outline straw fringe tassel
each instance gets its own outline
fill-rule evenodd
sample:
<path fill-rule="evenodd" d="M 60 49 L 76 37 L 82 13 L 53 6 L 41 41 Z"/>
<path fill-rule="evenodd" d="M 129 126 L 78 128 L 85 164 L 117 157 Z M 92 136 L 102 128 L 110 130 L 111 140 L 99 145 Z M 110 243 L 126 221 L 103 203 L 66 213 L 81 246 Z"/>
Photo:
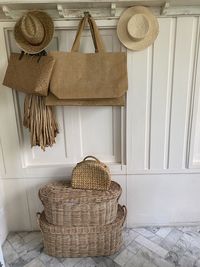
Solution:
<path fill-rule="evenodd" d="M 58 126 L 53 112 L 52 107 L 48 106 L 45 105 L 45 102 L 44 97 L 35 95 L 26 95 L 24 103 L 24 118 L 23 125 L 27 128 L 28 128 L 31 134 L 31 147 L 36 146 L 40 146 L 42 150 L 46 151 L 45 150 L 45 148 L 50 146 L 51 147 L 55 142 L 55 138 L 59 132 L 58 130 Z"/>

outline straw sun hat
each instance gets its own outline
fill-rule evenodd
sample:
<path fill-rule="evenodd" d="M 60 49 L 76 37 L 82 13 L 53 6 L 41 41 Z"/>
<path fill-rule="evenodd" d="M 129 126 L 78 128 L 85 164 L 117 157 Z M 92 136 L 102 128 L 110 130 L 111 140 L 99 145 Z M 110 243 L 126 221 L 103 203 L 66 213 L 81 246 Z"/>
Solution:
<path fill-rule="evenodd" d="M 157 36 L 159 31 L 159 26 L 156 17 L 152 14 L 148 8 L 141 6 L 135 6 L 125 10 L 121 16 L 118 22 L 117 29 L 118 38 L 123 44 L 125 46 L 129 49 L 134 50 L 140 50 L 144 49 L 153 43 Z"/>
<path fill-rule="evenodd" d="M 35 54 L 40 52 L 46 48 L 52 39 L 54 31 L 54 26 L 53 22 L 51 18 L 47 13 L 40 11 L 30 11 L 21 17 L 17 22 L 14 29 L 14 36 L 18 46 L 24 51 L 27 53 L 31 54 Z"/>

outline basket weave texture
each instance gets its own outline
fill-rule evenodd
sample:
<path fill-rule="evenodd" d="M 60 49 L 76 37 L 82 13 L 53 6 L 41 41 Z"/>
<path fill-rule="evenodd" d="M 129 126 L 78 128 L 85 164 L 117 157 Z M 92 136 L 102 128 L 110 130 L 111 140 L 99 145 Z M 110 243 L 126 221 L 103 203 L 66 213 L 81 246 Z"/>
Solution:
<path fill-rule="evenodd" d="M 117 214 L 118 200 L 122 192 L 122 190 L 119 184 L 112 181 L 110 187 L 108 191 L 88 190 L 76 189 L 76 190 L 71 187 L 69 182 L 60 181 L 50 183 L 42 187 L 39 191 L 39 197 L 42 202 L 44 206 L 44 212 L 47 220 L 50 224 L 59 225 L 78 226 L 95 225 L 99 225 L 108 224 L 112 222 L 116 219 Z"/>
<path fill-rule="evenodd" d="M 114 222 L 106 225 L 94 226 L 69 227 L 63 226 L 58 226 L 50 224 L 47 221 L 44 213 L 38 215 L 38 222 L 43 235 L 44 245 L 45 252 L 49 255 L 56 257 L 76 257 L 99 256 L 111 255 L 119 250 L 122 244 L 122 229 L 126 216 L 126 206 L 121 207 L 119 204 L 118 209 L 117 216 Z"/>
<path fill-rule="evenodd" d="M 96 158 L 92 156 L 87 156 L 83 161 L 79 162 L 73 170 L 72 173 L 72 186 L 73 188 L 101 190 L 108 190 L 110 186 L 111 182 L 111 178 L 110 173 L 108 166 L 101 162 Z M 92 161 L 87 159 L 92 158 Z"/>

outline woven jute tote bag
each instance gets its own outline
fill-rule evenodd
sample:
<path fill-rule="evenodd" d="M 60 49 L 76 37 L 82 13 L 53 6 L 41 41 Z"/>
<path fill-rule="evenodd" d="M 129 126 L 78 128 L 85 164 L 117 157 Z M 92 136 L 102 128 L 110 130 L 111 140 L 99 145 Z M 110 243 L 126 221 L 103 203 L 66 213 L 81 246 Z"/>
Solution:
<path fill-rule="evenodd" d="M 117 183 L 112 181 L 109 190 L 107 191 L 88 190 L 76 189 L 71 188 L 70 182 L 60 181 L 56 182 L 49 183 L 40 188 L 39 193 L 39 197 L 44 207 L 44 211 L 46 219 L 50 224 L 58 225 L 77 226 L 97 225 L 101 225 L 108 224 L 112 222 L 116 219 L 117 211 L 118 200 L 121 195 L 122 191 L 121 186 Z"/>
<path fill-rule="evenodd" d="M 124 106 L 125 104 L 125 95 L 116 98 L 98 99 L 58 99 L 54 94 L 50 93 L 49 93 L 47 97 L 45 97 L 45 102 L 46 106 Z"/>
<path fill-rule="evenodd" d="M 85 16 L 80 22 L 74 43 L 70 52 L 51 52 L 50 55 L 54 58 L 56 62 L 54 67 L 50 84 L 50 91 L 59 99 L 100 99 L 115 98 L 123 96 L 127 90 L 128 86 L 127 71 L 127 57 L 125 52 L 106 52 L 104 45 L 96 24 L 93 18 L 89 16 Z M 95 48 L 95 53 L 80 53 L 79 51 L 81 35 L 85 26 L 86 22 L 89 22 Z"/>
<path fill-rule="evenodd" d="M 125 206 L 120 206 L 119 204 L 118 209 L 117 216 L 114 222 L 104 225 L 86 226 L 74 227 L 60 226 L 49 224 L 45 217 L 44 213 L 40 214 L 39 212 L 37 215 L 38 219 L 38 223 L 42 233 L 44 245 L 44 251 L 49 255 L 56 257 L 83 257 L 102 256 L 111 255 L 117 252 L 121 247 L 123 243 L 122 233 L 124 221 L 125 221 L 127 212 Z"/>
<path fill-rule="evenodd" d="M 3 84 L 8 87 L 28 94 L 35 94 L 43 96 L 47 96 L 49 87 L 50 80 L 53 68 L 55 61 L 51 56 L 42 56 L 39 61 L 39 57 L 37 56 L 24 55 L 20 59 L 20 54 L 16 53 L 12 53 L 10 58 L 4 79 Z"/>
<path fill-rule="evenodd" d="M 72 172 L 72 187 L 74 188 L 87 189 L 103 190 L 107 190 L 110 188 L 111 180 L 110 172 L 108 166 L 93 156 L 86 156 L 83 161 L 79 162 L 75 167 Z"/>

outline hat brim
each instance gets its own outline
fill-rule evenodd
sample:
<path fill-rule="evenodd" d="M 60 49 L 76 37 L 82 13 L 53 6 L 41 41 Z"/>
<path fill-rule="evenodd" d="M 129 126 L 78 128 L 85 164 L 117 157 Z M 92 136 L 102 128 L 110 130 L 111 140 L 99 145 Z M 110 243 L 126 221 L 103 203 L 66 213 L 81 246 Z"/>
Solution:
<path fill-rule="evenodd" d="M 151 45 L 155 40 L 159 32 L 159 25 L 157 19 L 148 9 L 148 8 L 141 6 L 135 6 L 125 10 L 122 14 L 118 22 L 117 29 L 117 34 L 119 39 L 124 46 L 131 50 L 142 50 Z M 148 19 L 149 25 L 149 29 L 148 33 L 143 39 L 136 41 L 131 38 L 128 33 L 127 29 L 127 25 L 129 20 L 134 14 L 145 14 Z"/>
<path fill-rule="evenodd" d="M 33 45 L 28 42 L 24 37 L 20 29 L 21 19 L 17 22 L 14 28 L 14 35 L 16 42 L 20 49 L 21 49 L 25 52 L 31 54 L 35 54 L 40 52 L 46 48 L 52 39 L 53 38 L 54 30 L 54 26 L 53 22 L 51 18 L 47 13 L 40 11 L 31 11 L 27 13 L 29 13 L 35 16 L 39 19 L 43 26 L 45 31 L 45 35 L 43 41 L 38 45 Z"/>

